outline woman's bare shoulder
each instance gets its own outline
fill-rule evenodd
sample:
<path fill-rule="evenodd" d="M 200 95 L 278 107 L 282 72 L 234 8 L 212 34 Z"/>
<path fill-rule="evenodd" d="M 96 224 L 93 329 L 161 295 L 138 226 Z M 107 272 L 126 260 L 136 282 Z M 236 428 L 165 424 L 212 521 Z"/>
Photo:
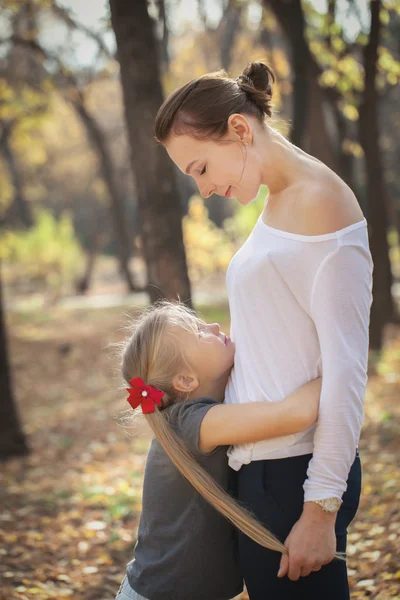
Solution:
<path fill-rule="evenodd" d="M 297 203 L 298 208 L 301 213 L 301 219 L 303 223 L 303 229 L 306 235 L 321 235 L 331 233 L 337 231 L 362 220 L 364 217 L 363 213 L 353 192 L 345 183 L 335 176 L 318 180 L 303 188 Z"/>

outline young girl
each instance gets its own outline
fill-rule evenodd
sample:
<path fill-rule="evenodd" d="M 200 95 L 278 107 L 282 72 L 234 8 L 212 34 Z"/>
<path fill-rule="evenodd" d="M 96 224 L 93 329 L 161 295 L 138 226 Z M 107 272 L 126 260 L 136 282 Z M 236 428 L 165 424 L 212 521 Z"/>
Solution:
<path fill-rule="evenodd" d="M 227 494 L 229 474 L 227 446 L 231 444 L 243 444 L 305 430 L 314 423 L 317 417 L 321 380 L 316 379 L 306 384 L 279 403 L 264 402 L 229 405 L 222 404 L 226 383 L 234 361 L 234 344 L 220 329 L 219 324 L 207 324 L 183 305 L 164 301 L 147 309 L 139 319 L 131 336 L 122 347 L 122 374 L 130 385 L 128 402 L 135 408 L 140 406 L 154 434 L 146 465 L 143 492 L 143 505 L 134 560 L 129 564 L 117 598 L 143 600 L 228 600 L 241 592 L 243 587 L 236 549 L 233 524 L 258 544 L 279 552 L 285 552 L 285 547 Z"/>

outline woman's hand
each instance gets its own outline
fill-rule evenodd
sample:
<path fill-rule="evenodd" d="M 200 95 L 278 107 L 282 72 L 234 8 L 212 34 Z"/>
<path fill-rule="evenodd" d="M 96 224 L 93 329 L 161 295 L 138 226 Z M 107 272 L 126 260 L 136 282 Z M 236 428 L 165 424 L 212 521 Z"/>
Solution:
<path fill-rule="evenodd" d="M 308 576 L 312 571 L 316 571 L 333 560 L 336 550 L 335 522 L 337 513 L 325 513 L 319 505 L 308 501 L 304 506 L 303 513 L 292 529 L 284 544 L 289 554 L 282 555 L 278 577 L 283 577 L 287 574 L 290 580 L 295 581 L 302 577 Z"/>
<path fill-rule="evenodd" d="M 306 429 L 315 423 L 318 417 L 319 403 L 322 384 L 322 378 L 320 377 L 308 382 L 287 397 L 282 402 L 286 404 L 287 410 L 291 412 L 302 425 L 301 429 Z"/>

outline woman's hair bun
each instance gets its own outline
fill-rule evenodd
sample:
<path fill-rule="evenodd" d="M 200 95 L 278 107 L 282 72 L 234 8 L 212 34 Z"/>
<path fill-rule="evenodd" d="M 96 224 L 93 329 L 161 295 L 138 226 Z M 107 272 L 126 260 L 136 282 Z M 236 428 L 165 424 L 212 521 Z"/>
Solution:
<path fill-rule="evenodd" d="M 239 78 L 247 79 L 251 82 L 255 89 L 263 92 L 272 98 L 272 87 L 275 80 L 275 76 L 272 70 L 265 63 L 261 62 L 252 62 L 247 65 L 242 74 Z"/>
<path fill-rule="evenodd" d="M 236 80 L 239 86 L 253 104 L 258 108 L 261 113 L 270 117 L 272 116 L 272 107 L 271 103 L 272 97 L 272 87 L 275 80 L 275 76 L 272 70 L 263 62 L 253 62 L 248 64 L 241 75 Z"/>

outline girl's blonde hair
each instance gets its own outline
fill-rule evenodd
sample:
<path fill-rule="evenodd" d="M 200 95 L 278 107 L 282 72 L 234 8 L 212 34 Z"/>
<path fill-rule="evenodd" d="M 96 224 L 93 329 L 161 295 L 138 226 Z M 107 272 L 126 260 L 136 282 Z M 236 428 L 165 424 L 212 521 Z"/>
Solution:
<path fill-rule="evenodd" d="M 199 325 L 203 323 L 195 314 L 183 304 L 166 301 L 160 301 L 143 312 L 134 325 L 134 331 L 122 346 L 122 375 L 127 382 L 134 377 L 141 377 L 145 383 L 163 391 L 162 408 L 145 415 L 146 419 L 158 441 L 175 466 L 205 500 L 244 533 L 257 543 L 267 548 L 283 553 L 287 553 L 285 546 L 232 498 L 199 464 L 172 429 L 163 415 L 162 409 L 175 402 L 184 401 L 184 397 L 175 390 L 172 385 L 173 378 L 179 371 L 183 364 L 188 364 L 183 348 L 179 347 L 178 340 L 173 334 L 174 327 L 184 328 L 197 334 Z"/>

